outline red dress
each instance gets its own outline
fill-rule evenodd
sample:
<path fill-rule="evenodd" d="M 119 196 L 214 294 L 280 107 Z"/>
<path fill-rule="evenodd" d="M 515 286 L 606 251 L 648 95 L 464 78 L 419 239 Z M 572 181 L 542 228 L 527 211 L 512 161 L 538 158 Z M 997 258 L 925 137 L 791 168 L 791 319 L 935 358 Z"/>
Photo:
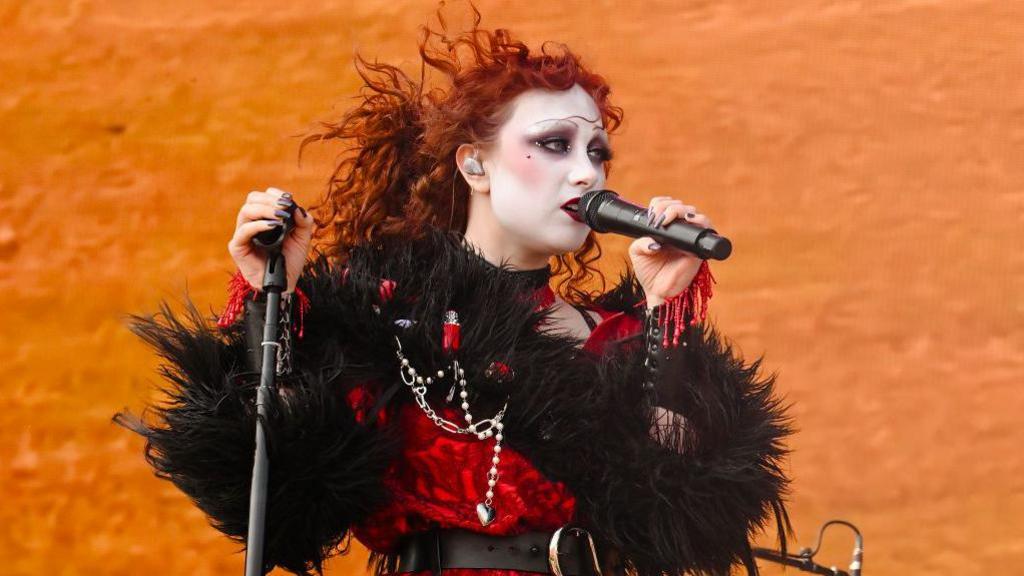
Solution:
<path fill-rule="evenodd" d="M 513 535 L 529 531 L 553 531 L 571 521 L 575 511 L 575 498 L 562 483 L 546 479 L 524 456 L 503 445 L 493 503 L 498 515 L 489 526 L 481 526 L 475 511 L 476 505 L 484 500 L 487 488 L 486 473 L 492 463 L 494 438 L 482 441 L 472 437 L 445 432 L 428 419 L 416 404 L 406 404 L 398 411 L 403 435 L 401 456 L 385 475 L 384 482 L 391 500 L 361 524 L 353 527 L 353 534 L 364 546 L 375 551 L 392 551 L 403 537 L 435 527 L 461 529 L 502 536 Z M 596 310 L 602 319 L 582 345 L 584 350 L 600 355 L 606 343 L 635 334 L 643 328 L 637 319 L 624 313 Z M 453 576 L 527 576 L 532 573 L 508 570 L 446 569 L 444 573 Z M 455 408 L 445 407 L 437 411 L 446 418 L 457 422 L 462 416 Z M 551 289 L 545 286 L 538 291 L 542 306 L 554 301 Z M 350 398 L 357 410 L 373 407 L 369 398 Z M 428 576 L 431 571 L 423 571 L 416 576 Z M 515 430 L 507 430 L 506 434 L 515 434 Z"/>

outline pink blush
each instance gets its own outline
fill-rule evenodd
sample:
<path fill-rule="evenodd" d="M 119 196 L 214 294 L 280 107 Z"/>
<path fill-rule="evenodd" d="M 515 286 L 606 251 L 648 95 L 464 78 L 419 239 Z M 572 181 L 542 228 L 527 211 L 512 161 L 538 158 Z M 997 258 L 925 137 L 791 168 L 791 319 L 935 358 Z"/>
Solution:
<path fill-rule="evenodd" d="M 535 190 L 541 187 L 545 176 L 545 172 L 538 161 L 533 160 L 528 146 L 517 145 L 515 150 L 509 150 L 509 157 L 504 159 L 509 163 L 513 171 L 524 186 L 529 190 Z"/>

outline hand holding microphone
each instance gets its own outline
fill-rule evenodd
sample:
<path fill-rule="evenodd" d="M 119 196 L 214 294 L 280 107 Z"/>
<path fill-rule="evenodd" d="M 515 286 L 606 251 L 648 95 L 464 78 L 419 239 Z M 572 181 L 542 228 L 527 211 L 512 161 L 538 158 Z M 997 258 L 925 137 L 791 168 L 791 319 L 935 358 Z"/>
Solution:
<path fill-rule="evenodd" d="M 235 232 L 228 244 L 228 250 L 245 279 L 258 291 L 262 291 L 268 249 L 279 247 L 285 259 L 288 282 L 287 293 L 293 291 L 304 266 L 311 243 L 314 226 L 313 218 L 297 205 L 290 194 L 272 187 L 263 192 L 252 191 L 238 213 Z"/>
<path fill-rule="evenodd" d="M 611 232 L 637 238 L 628 248 L 634 272 L 645 293 L 648 307 L 654 307 L 687 289 L 699 270 L 703 259 L 726 259 L 731 253 L 731 243 L 712 229 L 710 220 L 695 208 L 670 197 L 654 197 L 647 209 L 621 199 L 616 192 L 608 190 L 596 190 L 585 193 L 579 200 L 577 217 L 597 232 Z"/>
<path fill-rule="evenodd" d="M 710 227 L 710 220 L 696 212 L 696 208 L 669 197 L 654 197 L 647 209 L 624 200 L 611 190 L 594 190 L 584 194 L 579 200 L 578 207 L 580 219 L 597 232 L 612 232 L 636 238 L 649 236 L 658 241 L 691 253 L 703 259 L 725 260 L 731 253 L 731 242 Z M 675 220 L 681 216 L 687 220 L 683 221 Z"/>

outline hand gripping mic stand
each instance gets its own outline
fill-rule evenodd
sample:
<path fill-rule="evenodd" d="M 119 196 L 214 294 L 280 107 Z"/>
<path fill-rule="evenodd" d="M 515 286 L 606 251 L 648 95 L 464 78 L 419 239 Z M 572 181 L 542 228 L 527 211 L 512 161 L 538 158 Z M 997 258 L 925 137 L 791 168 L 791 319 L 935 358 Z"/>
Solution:
<path fill-rule="evenodd" d="M 861 576 L 861 571 L 863 556 L 863 539 L 859 530 L 851 523 L 841 520 L 830 520 L 821 527 L 818 537 L 818 541 L 813 550 L 806 548 L 802 549 L 798 555 L 783 554 L 779 551 L 763 548 L 753 548 L 754 556 L 782 565 L 795 567 L 803 571 L 828 576 Z M 813 559 L 820 549 L 825 529 L 834 524 L 842 525 L 851 529 L 855 536 L 855 545 L 852 556 L 852 560 L 848 572 L 843 571 L 834 566 L 828 567 L 815 563 Z"/>
<path fill-rule="evenodd" d="M 284 255 L 280 252 L 283 241 L 291 227 L 292 221 L 290 216 L 278 230 L 271 230 L 260 233 L 252 242 L 266 250 L 267 260 L 262 289 L 266 295 L 266 311 L 262 342 L 261 378 L 256 397 L 257 417 L 256 421 L 254 465 L 251 485 L 245 565 L 245 576 L 261 576 L 266 573 L 263 565 L 267 486 L 269 466 L 264 425 L 267 415 L 267 402 L 274 387 L 276 375 L 280 304 L 282 292 L 287 288 L 287 275 Z M 294 203 L 289 212 L 294 210 Z"/>

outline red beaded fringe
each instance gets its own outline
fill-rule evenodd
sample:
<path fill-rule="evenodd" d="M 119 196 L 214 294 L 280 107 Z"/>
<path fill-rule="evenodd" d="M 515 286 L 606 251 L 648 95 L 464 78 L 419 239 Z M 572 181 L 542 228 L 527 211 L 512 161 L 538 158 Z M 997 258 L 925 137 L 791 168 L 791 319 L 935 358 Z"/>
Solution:
<path fill-rule="evenodd" d="M 250 297 L 255 300 L 257 292 L 238 270 L 229 282 L 229 299 L 222 314 L 218 319 L 217 324 L 221 329 L 226 328 L 234 324 L 243 312 L 245 300 Z M 302 338 L 304 334 L 304 316 L 310 307 L 310 302 L 307 296 L 300 288 L 296 286 L 295 293 L 298 299 L 299 323 L 298 338 Z"/>
<path fill-rule="evenodd" d="M 304 334 L 304 318 L 305 314 L 311 307 L 310 301 L 306 294 L 296 285 L 295 293 L 298 300 L 299 324 L 299 328 L 297 334 L 298 339 L 302 339 Z"/>
<path fill-rule="evenodd" d="M 712 285 L 716 282 L 705 259 L 701 265 L 693 280 L 687 289 L 665 301 L 665 309 L 658 320 L 663 336 L 662 346 L 666 348 L 670 346 L 674 347 L 678 345 L 680 335 L 686 327 L 705 321 L 708 307 L 708 301 L 713 295 Z"/>
<path fill-rule="evenodd" d="M 244 301 L 251 294 L 255 300 L 256 290 L 249 284 L 240 271 L 237 271 L 230 281 L 228 286 L 229 298 L 224 310 L 219 318 L 217 322 L 218 326 L 223 329 L 233 325 L 242 312 L 244 307 Z"/>

